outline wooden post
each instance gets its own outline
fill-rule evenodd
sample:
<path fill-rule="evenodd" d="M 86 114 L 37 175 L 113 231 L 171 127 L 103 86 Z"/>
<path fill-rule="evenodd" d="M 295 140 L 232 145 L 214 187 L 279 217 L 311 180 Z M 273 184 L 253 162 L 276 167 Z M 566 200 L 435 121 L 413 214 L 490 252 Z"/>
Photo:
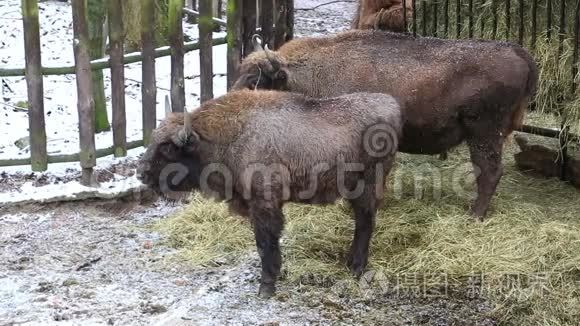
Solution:
<path fill-rule="evenodd" d="M 184 59 L 183 40 L 182 17 L 182 0 L 170 0 L 169 3 L 168 22 L 171 53 L 171 102 L 172 112 L 184 112 L 185 104 L 184 77 Z"/>
<path fill-rule="evenodd" d="M 31 161 L 31 167 L 33 171 L 46 171 L 48 162 L 47 152 L 43 95 L 43 78 L 41 70 L 41 52 L 39 26 L 38 5 L 37 0 L 22 0 L 22 8 L 25 48 L 26 76 L 28 100 L 28 110 L 29 126 Z"/>
<path fill-rule="evenodd" d="M 108 21 L 109 31 L 110 53 L 111 79 L 112 97 L 112 115 L 114 153 L 115 157 L 121 157 L 126 156 L 127 152 L 126 129 L 125 94 L 125 82 L 123 58 L 124 52 L 124 30 L 122 18 L 122 5 L 121 1 L 115 0 L 108 0 Z"/>
<path fill-rule="evenodd" d="M 155 35 L 153 22 L 155 22 L 155 0 L 142 0 L 141 12 L 142 22 L 141 26 L 142 46 L 142 109 L 143 131 L 143 138 L 145 146 L 149 145 L 152 132 L 156 126 L 156 99 L 157 93 L 155 77 L 155 58 L 154 39 Z"/>
<path fill-rule="evenodd" d="M 277 18 L 275 26 L 275 32 L 274 49 L 278 49 L 281 46 L 286 42 L 287 30 L 287 17 L 288 19 L 287 10 L 287 4 L 285 0 L 279 0 L 276 4 Z"/>
<path fill-rule="evenodd" d="M 273 14 L 274 8 L 272 0 L 261 0 L 260 16 L 261 36 L 262 36 L 263 44 L 265 45 L 267 44 L 271 49 L 273 46 L 272 42 L 273 38 Z"/>
<path fill-rule="evenodd" d="M 237 76 L 242 55 L 242 8 L 243 0 L 228 0 L 227 5 L 227 52 L 227 90 L 229 91 L 237 78 Z"/>
<path fill-rule="evenodd" d="M 87 19 L 87 4 L 86 0 L 72 0 L 73 26 L 74 38 L 73 42 L 76 72 L 77 94 L 77 101 L 79 121 L 80 141 L 80 162 L 82 170 L 81 184 L 85 186 L 96 186 L 96 181 L 93 173 L 93 169 L 96 164 L 96 156 L 95 141 L 94 137 L 95 131 L 94 118 L 95 120 L 94 103 L 92 88 L 92 80 L 90 67 L 89 46 L 89 39 Z"/>
<path fill-rule="evenodd" d="M 256 13 L 257 9 L 256 2 L 255 0 L 248 0 L 243 7 L 242 21 L 243 27 L 242 32 L 243 36 L 243 58 L 253 52 L 252 38 L 256 31 L 256 21 L 257 17 Z"/>
<path fill-rule="evenodd" d="M 292 0 L 286 0 L 287 4 L 287 9 L 286 7 L 287 12 L 286 29 L 286 42 L 287 42 L 293 39 L 294 35 L 294 1 Z"/>
<path fill-rule="evenodd" d="M 212 50 L 212 37 L 213 31 L 212 8 L 212 0 L 199 0 L 199 9 L 200 17 L 198 18 L 199 24 L 199 35 L 200 49 L 199 53 L 200 57 L 200 100 L 202 103 L 213 98 L 213 73 Z"/>

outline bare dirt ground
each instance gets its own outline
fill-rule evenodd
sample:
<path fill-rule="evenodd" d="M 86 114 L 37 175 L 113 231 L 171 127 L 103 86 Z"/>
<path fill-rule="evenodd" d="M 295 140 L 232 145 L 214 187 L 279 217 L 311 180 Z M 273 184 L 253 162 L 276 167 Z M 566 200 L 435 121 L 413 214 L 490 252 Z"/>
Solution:
<path fill-rule="evenodd" d="M 280 284 L 278 297 L 265 301 L 256 296 L 259 273 L 259 261 L 255 252 L 249 252 L 247 262 L 237 266 L 206 269 L 193 269 L 185 262 L 176 261 L 174 250 L 163 245 L 163 236 L 153 231 L 150 225 L 178 208 L 162 201 L 143 203 L 120 200 L 98 201 L 85 200 L 81 202 L 34 204 L 0 209 L 0 325 L 281 325 L 373 324 L 392 325 L 495 325 L 488 316 L 492 308 L 482 299 L 470 299 L 460 291 L 445 298 L 408 298 L 386 295 L 371 297 L 351 297 L 343 295 L 338 284 Z M 354 2 L 340 2 L 313 10 L 308 9 L 329 1 L 312 1 L 298 0 L 296 4 L 296 36 L 331 33 L 347 28 L 354 10 Z M 8 185 L 11 179 L 2 175 L 2 183 Z"/>
<path fill-rule="evenodd" d="M 193 269 L 185 262 L 175 262 L 174 250 L 163 245 L 163 237 L 148 226 L 178 208 L 159 201 L 142 205 L 134 202 L 115 200 L 73 202 L 5 208 L 0 211 L 0 286 L 0 325 L 242 325 L 377 324 L 404 325 L 495 325 L 494 321 L 486 316 L 491 307 L 481 299 L 469 299 L 462 293 L 452 294 L 444 298 L 425 298 L 384 295 L 372 297 L 342 295 L 339 284 L 298 285 L 281 283 L 278 296 L 271 300 L 262 300 L 255 295 L 259 278 L 259 262 L 255 253 L 250 252 L 246 263 L 237 266 L 206 269 Z"/>

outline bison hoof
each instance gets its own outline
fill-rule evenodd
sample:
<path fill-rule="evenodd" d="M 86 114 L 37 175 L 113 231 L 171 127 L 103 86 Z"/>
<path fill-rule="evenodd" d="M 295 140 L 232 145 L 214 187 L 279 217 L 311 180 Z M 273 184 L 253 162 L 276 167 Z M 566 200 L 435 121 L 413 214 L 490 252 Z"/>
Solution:
<path fill-rule="evenodd" d="M 483 222 L 485 219 L 485 213 L 480 211 L 481 210 L 473 209 L 473 207 L 470 211 L 470 215 L 476 220 L 480 222 Z"/>
<path fill-rule="evenodd" d="M 268 299 L 275 295 L 275 285 L 270 283 L 262 283 L 259 288 L 258 295 L 260 298 L 264 299 Z"/>
<path fill-rule="evenodd" d="M 355 259 L 349 258 L 348 261 L 348 266 L 353 276 L 358 279 L 362 276 L 366 267 L 366 263 L 360 259 Z"/>

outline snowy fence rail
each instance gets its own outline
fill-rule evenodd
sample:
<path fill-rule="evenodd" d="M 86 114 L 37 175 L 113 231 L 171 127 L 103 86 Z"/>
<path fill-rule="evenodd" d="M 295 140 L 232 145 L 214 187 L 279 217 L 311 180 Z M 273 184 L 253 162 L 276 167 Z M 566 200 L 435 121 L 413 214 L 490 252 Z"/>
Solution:
<path fill-rule="evenodd" d="M 122 19 L 123 4 L 119 1 L 109 1 L 106 10 L 108 17 L 109 57 L 90 60 L 87 52 L 88 28 L 86 1 L 72 0 L 73 18 L 75 65 L 62 67 L 42 67 L 38 10 L 38 0 L 21 0 L 25 40 L 26 68 L 0 69 L 0 77 L 26 76 L 29 111 L 30 158 L 0 159 L 0 166 L 30 165 L 33 171 L 45 171 L 49 163 L 80 162 L 83 171 L 82 184 L 89 186 L 96 184 L 93 172 L 97 158 L 112 155 L 119 157 L 126 156 L 128 150 L 148 145 L 152 131 L 156 126 L 156 90 L 155 58 L 171 56 L 171 112 L 183 112 L 185 107 L 184 84 L 184 54 L 199 49 L 200 63 L 201 101 L 213 98 L 212 46 L 228 44 L 227 68 L 228 72 L 227 89 L 231 87 L 242 58 L 253 51 L 250 38 L 258 31 L 267 42 L 277 47 L 292 37 L 293 23 L 292 15 L 293 1 L 283 0 L 272 2 L 261 0 L 253 1 L 227 0 L 227 20 L 222 19 L 223 0 L 211 0 L 188 1 L 189 8 L 182 8 L 183 0 L 170 0 L 168 6 L 168 24 L 169 46 L 154 49 L 153 21 L 158 9 L 153 0 L 143 0 L 141 7 L 141 31 L 142 52 L 124 54 L 125 32 Z M 45 122 L 44 105 L 43 76 L 75 74 L 77 82 L 80 152 L 66 155 L 48 155 Z M 99 149 L 95 148 L 95 102 L 93 98 L 91 73 L 105 69 L 111 69 L 111 89 L 113 146 Z M 125 65 L 142 61 L 142 78 L 141 82 L 143 133 L 143 139 L 127 142 L 125 103 Z M 183 42 L 182 18 L 184 14 L 196 19 L 199 26 L 199 42 Z M 227 26 L 227 37 L 213 38 L 214 29 Z M 250 13 L 251 20 L 245 13 Z M 257 16 L 258 11 L 263 17 Z"/>

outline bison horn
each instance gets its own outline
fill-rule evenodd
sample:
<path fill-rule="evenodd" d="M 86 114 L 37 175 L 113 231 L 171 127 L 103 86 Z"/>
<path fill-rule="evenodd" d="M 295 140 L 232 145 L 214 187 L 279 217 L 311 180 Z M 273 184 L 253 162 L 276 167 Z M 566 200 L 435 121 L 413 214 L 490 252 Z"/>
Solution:
<path fill-rule="evenodd" d="M 192 134 L 192 126 L 191 117 L 187 111 L 187 108 L 184 108 L 184 123 L 183 127 L 178 133 L 177 138 L 175 141 L 176 145 L 181 146 L 186 145 L 189 141 L 189 139 Z"/>
<path fill-rule="evenodd" d="M 263 41 L 260 35 L 256 34 L 254 34 L 252 38 L 252 43 L 255 51 L 262 50 L 263 52 L 264 48 L 262 46 Z"/>

